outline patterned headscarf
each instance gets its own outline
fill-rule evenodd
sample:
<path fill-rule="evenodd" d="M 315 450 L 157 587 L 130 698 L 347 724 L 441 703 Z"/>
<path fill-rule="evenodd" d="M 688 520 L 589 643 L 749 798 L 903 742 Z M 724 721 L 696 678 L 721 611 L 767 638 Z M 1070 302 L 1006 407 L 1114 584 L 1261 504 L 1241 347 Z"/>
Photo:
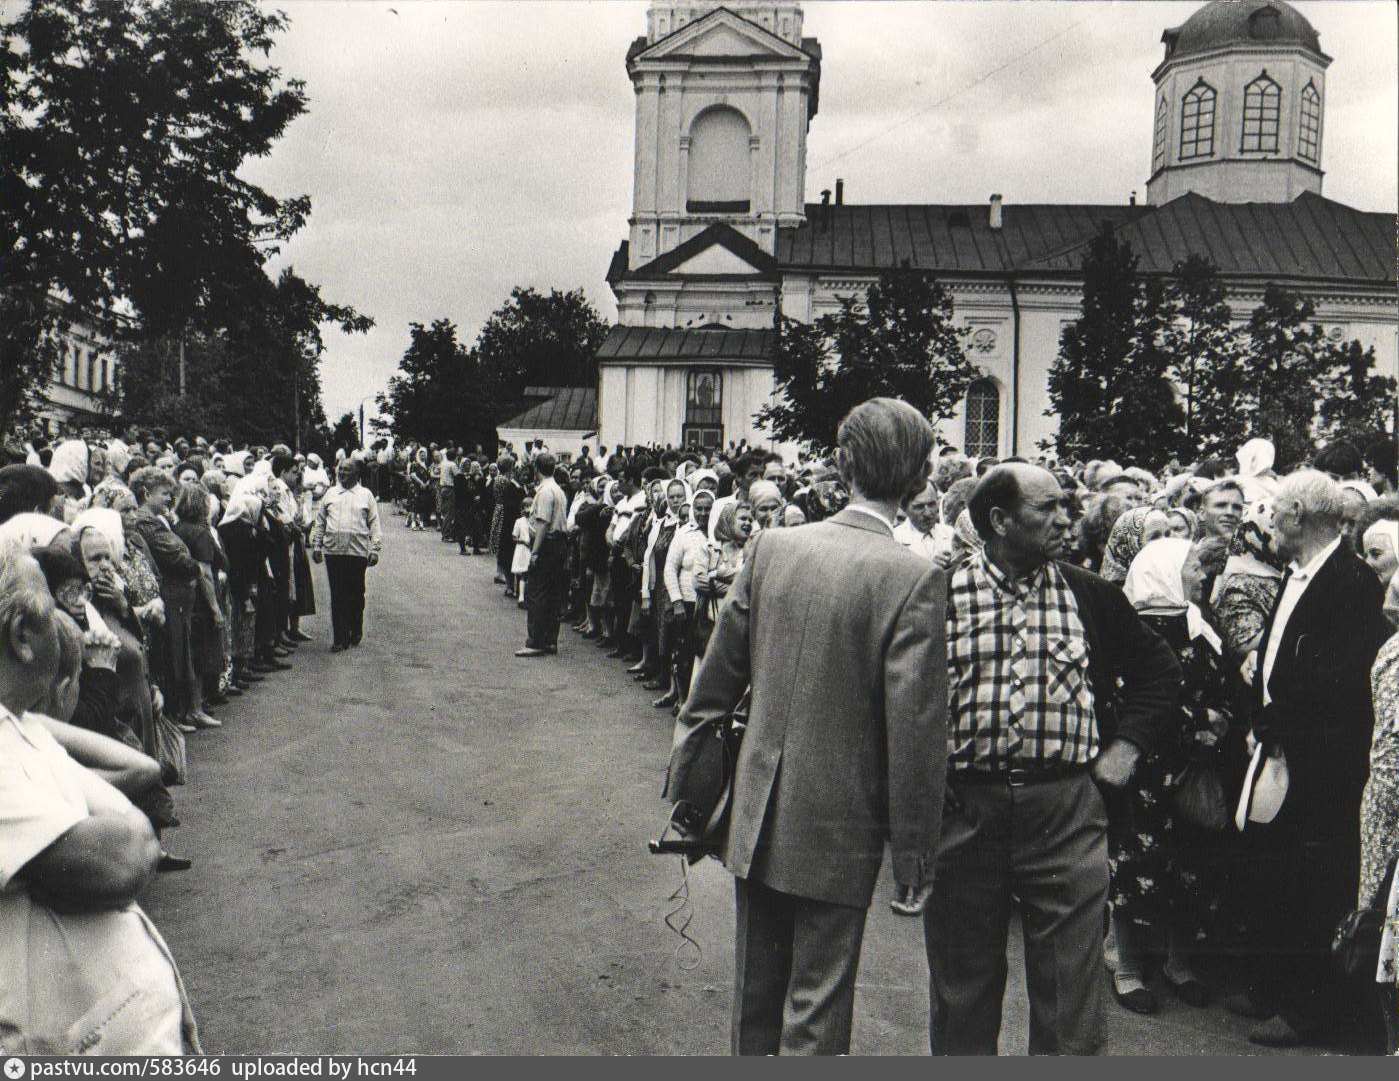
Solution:
<path fill-rule="evenodd" d="M 1282 577 L 1283 561 L 1273 550 L 1271 545 L 1273 508 L 1272 500 L 1263 500 L 1247 505 L 1230 547 L 1229 557 L 1223 572 L 1223 577 L 1239 574 L 1278 579 Z"/>
<path fill-rule="evenodd" d="M 1145 525 L 1148 515 L 1155 509 L 1148 506 L 1141 506 L 1129 510 L 1120 516 L 1112 528 L 1107 541 L 1099 575 L 1108 581 L 1120 586 L 1124 583 L 1133 560 L 1143 547 Z"/>
<path fill-rule="evenodd" d="M 974 555 L 984 549 L 984 541 L 975 528 L 970 516 L 969 510 L 963 509 L 958 515 L 953 528 L 956 543 L 970 555 Z"/>

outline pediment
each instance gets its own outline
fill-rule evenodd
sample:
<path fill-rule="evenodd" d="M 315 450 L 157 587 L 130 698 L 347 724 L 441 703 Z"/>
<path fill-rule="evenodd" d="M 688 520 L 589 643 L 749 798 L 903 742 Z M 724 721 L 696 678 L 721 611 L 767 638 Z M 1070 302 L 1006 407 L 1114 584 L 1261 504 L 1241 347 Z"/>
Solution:
<path fill-rule="evenodd" d="M 757 266 L 720 244 L 715 244 L 699 252 L 673 268 L 670 273 L 682 275 L 750 275 L 763 272 L 763 268 Z"/>
<path fill-rule="evenodd" d="M 645 60 L 765 56 L 775 59 L 810 60 L 806 53 L 763 28 L 723 8 L 719 8 L 704 17 L 686 25 L 643 51 L 634 59 Z"/>

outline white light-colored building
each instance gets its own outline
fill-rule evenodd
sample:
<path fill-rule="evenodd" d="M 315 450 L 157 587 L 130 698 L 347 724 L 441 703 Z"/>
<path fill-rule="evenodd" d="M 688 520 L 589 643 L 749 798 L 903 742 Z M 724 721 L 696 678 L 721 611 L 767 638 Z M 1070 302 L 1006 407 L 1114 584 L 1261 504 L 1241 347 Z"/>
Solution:
<path fill-rule="evenodd" d="M 1082 255 L 1104 221 L 1133 244 L 1142 272 L 1165 274 L 1191 253 L 1205 255 L 1218 267 L 1240 322 L 1258 304 L 1269 281 L 1310 296 L 1329 333 L 1375 347 L 1381 373 L 1398 375 L 1395 214 L 1359 211 L 1322 197 L 1326 57 L 1308 20 L 1280 0 L 1215 0 L 1163 35 L 1167 55 L 1154 73 L 1156 103 L 1141 136 L 1154 141 L 1153 169 L 1144 205 L 1004 205 L 998 195 L 981 205 L 846 205 L 838 181 L 833 203 L 808 203 L 804 191 L 807 130 L 818 105 L 822 49 L 802 32 L 802 12 L 791 0 L 728 4 L 657 0 L 626 59 L 637 102 L 634 201 L 629 233 L 607 272 L 620 316 L 599 354 L 599 440 L 605 444 L 771 442 L 753 417 L 774 393 L 770 362 L 774 311 L 806 321 L 837 310 L 843 297 L 861 294 L 882 272 L 905 264 L 926 271 L 949 288 L 968 331 L 968 354 L 985 375 L 971 386 L 960 415 L 942 425 L 942 437 L 973 455 L 1030 453 L 1054 431 L 1046 383 L 1064 325 L 1079 315 Z"/>
<path fill-rule="evenodd" d="M 118 360 L 110 339 L 99 332 L 91 323 L 76 319 L 67 323 L 58 335 L 59 359 L 54 371 L 41 390 L 37 418 L 50 436 L 64 429 L 74 430 L 87 426 L 101 426 L 110 422 L 110 396 L 116 389 Z"/>

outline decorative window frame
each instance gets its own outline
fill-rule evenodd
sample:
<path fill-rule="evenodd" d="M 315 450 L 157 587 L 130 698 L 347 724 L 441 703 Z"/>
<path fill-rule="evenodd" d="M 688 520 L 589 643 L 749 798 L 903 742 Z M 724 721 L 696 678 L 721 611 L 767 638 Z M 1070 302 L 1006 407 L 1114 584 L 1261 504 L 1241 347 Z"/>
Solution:
<path fill-rule="evenodd" d="M 1298 141 L 1298 156 L 1303 160 L 1316 164 L 1320 162 L 1322 127 L 1322 100 L 1320 92 L 1313 79 L 1309 79 L 1300 94 Z"/>
<path fill-rule="evenodd" d="M 1280 144 L 1282 87 L 1264 70 L 1244 87 L 1243 108 L 1240 131 L 1241 139 L 1240 150 L 1244 153 L 1278 153 Z"/>
<path fill-rule="evenodd" d="M 1201 77 L 1181 98 L 1181 122 L 1178 146 L 1180 160 L 1185 161 L 1214 157 L 1214 136 L 1217 117 L 1218 92 Z"/>

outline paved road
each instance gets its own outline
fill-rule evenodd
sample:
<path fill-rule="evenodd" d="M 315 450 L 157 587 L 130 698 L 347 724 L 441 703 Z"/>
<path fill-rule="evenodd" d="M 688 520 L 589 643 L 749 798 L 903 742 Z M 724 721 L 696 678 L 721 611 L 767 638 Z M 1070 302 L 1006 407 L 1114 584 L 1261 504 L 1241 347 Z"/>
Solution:
<path fill-rule="evenodd" d="M 492 560 L 460 556 L 431 533 L 408 533 L 388 515 L 385 560 L 370 575 L 367 639 L 357 651 L 331 656 L 326 613 L 304 624 L 318 639 L 298 652 L 293 669 L 222 710 L 226 727 L 191 737 L 192 783 L 176 793 L 184 824 L 169 846 L 196 859 L 192 872 L 163 876 L 145 902 L 181 965 L 210 1052 L 707 1054 L 727 1051 L 733 904 L 727 877 L 711 860 L 691 871 L 692 933 L 704 948 L 696 967 L 682 967 L 663 919 L 681 879 L 678 861 L 648 856 L 643 844 L 664 821 L 660 793 L 671 722 L 613 662 L 565 629 L 558 658 L 525 662 L 510 655 L 523 638 L 523 617 L 492 583 Z M 872 913 L 860 977 L 854 1050 L 861 1054 L 917 1054 L 926 1052 L 927 993 L 920 925 L 888 913 L 886 885 Z M 1161 1016 L 1143 1020 L 1112 1006 L 1112 1050 L 1123 1053 L 1247 1053 L 1244 1022 L 1168 1001 Z M 1024 1052 L 1025 1005 L 1012 979 L 1002 1051 Z"/>

